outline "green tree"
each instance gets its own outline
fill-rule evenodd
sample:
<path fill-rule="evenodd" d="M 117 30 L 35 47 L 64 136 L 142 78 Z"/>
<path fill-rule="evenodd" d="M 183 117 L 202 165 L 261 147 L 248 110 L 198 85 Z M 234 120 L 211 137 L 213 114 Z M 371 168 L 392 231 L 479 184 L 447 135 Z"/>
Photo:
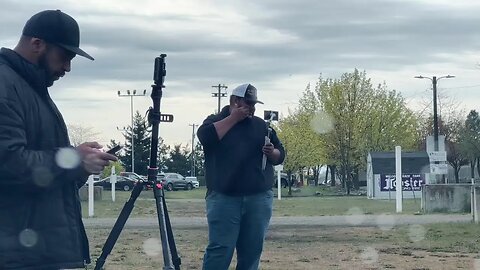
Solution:
<path fill-rule="evenodd" d="M 279 124 L 283 140 L 288 152 L 286 163 L 288 169 L 297 170 L 306 167 L 310 168 L 324 164 L 328 164 L 331 172 L 334 174 L 338 166 L 343 186 L 349 191 L 351 183 L 358 185 L 358 171 L 366 168 L 366 158 L 368 151 L 391 151 L 398 144 L 406 150 L 414 149 L 418 140 L 418 120 L 414 113 L 408 109 L 402 96 L 395 91 L 389 90 L 385 84 L 373 87 L 365 72 L 360 72 L 356 69 L 351 73 L 345 73 L 338 79 L 325 79 L 320 77 L 313 90 L 308 86 L 299 101 L 299 107 Z M 312 122 L 329 122 L 329 128 L 312 129 Z"/>
<path fill-rule="evenodd" d="M 110 162 L 110 164 L 105 167 L 101 174 L 101 177 L 102 179 L 107 177 L 111 175 L 112 166 L 113 167 L 115 167 L 115 174 L 118 175 L 120 174 L 118 173 L 125 171 L 125 169 L 120 160 L 115 162 Z"/>
<path fill-rule="evenodd" d="M 115 162 L 110 162 L 110 164 L 104 168 L 104 169 L 101 174 L 101 177 L 102 179 L 107 177 L 111 175 L 112 166 L 113 167 L 115 167 L 115 172 L 117 175 L 121 172 L 125 171 L 125 169 L 122 163 L 119 158 L 119 160 Z M 120 144 L 115 141 L 116 140 L 110 140 L 110 142 L 107 146 L 106 148 L 109 149 L 111 149 Z M 122 152 L 118 152 L 116 155 L 120 158 L 122 156 Z"/>
<path fill-rule="evenodd" d="M 460 133 L 459 143 L 460 145 L 460 150 L 464 157 L 466 157 L 470 162 L 471 174 L 471 178 L 474 178 L 475 165 L 477 165 L 477 169 L 480 175 L 480 166 L 478 166 L 480 161 L 479 154 L 480 156 L 480 118 L 478 112 L 475 110 L 471 110 L 467 116 L 463 127 Z"/>
<path fill-rule="evenodd" d="M 188 157 L 190 153 L 187 147 L 182 148 L 181 144 L 177 144 L 179 145 L 174 145 L 173 149 L 170 150 L 169 156 L 165 161 L 165 166 L 167 171 L 169 172 L 173 172 L 178 173 L 184 176 L 186 176 L 190 175 L 190 171 L 191 169 Z"/>
<path fill-rule="evenodd" d="M 461 118 L 460 114 L 451 113 L 446 122 L 441 119 L 439 127 L 439 132 L 445 135 L 445 143 L 447 155 L 447 162 L 453 167 L 454 171 L 455 182 L 459 184 L 459 172 L 462 166 L 467 165 L 469 162 L 467 155 L 462 152 L 462 148 L 461 144 L 462 136 L 464 129 L 464 124 Z"/>
<path fill-rule="evenodd" d="M 165 164 L 168 158 L 170 151 L 170 146 L 164 143 L 164 142 L 163 138 L 159 138 L 158 145 L 157 160 L 158 172 L 165 172 L 165 171 L 167 168 Z"/>
<path fill-rule="evenodd" d="M 326 135 L 323 141 L 324 151 L 331 152 L 326 155 L 330 161 L 339 166 L 343 185 L 349 192 L 350 182 L 358 186 L 358 170 L 366 168 L 366 156 L 369 151 L 391 151 L 396 145 L 400 145 L 406 150 L 413 149 L 417 140 L 417 123 L 414 113 L 406 107 L 403 97 L 395 91 L 388 90 L 385 84 L 381 84 L 376 87 L 372 86 L 371 81 L 366 74 L 355 69 L 352 73 L 344 73 L 340 79 L 324 79 L 320 77 L 315 90 L 315 97 L 318 101 L 320 110 L 324 111 L 333 120 L 333 130 Z"/>
<path fill-rule="evenodd" d="M 197 141 L 197 143 L 195 146 L 194 150 L 195 168 L 195 175 L 202 176 L 206 175 L 205 174 L 205 158 L 203 148 L 200 142 Z M 191 160 L 192 155 L 190 154 L 189 158 L 189 162 L 191 162 L 190 158 Z"/>
<path fill-rule="evenodd" d="M 152 133 L 146 129 L 148 125 L 146 121 L 138 111 L 135 112 L 133 124 L 134 152 L 134 161 L 135 173 L 142 175 L 147 175 L 147 168 L 149 163 L 151 139 L 150 134 Z M 125 155 L 121 157 L 122 164 L 124 165 L 127 171 L 132 171 L 132 146 L 131 142 L 132 134 L 132 128 L 130 125 L 123 133 L 125 140 L 125 144 L 124 148 L 125 152 Z"/>

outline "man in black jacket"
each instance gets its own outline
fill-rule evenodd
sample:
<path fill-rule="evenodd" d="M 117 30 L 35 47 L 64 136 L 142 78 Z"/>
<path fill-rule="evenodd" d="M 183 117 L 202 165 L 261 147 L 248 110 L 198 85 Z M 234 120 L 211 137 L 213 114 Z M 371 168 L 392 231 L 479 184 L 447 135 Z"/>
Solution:
<path fill-rule="evenodd" d="M 265 144 L 268 133 L 265 121 L 254 115 L 256 103 L 261 103 L 257 98 L 257 90 L 252 84 L 243 84 L 234 89 L 230 98 L 230 105 L 225 107 L 218 114 L 209 116 L 199 128 L 197 132 L 199 140 L 203 146 L 205 158 L 207 190 L 206 203 L 207 217 L 209 229 L 209 242 L 204 256 L 203 269 L 208 270 L 228 270 L 235 248 L 237 252 L 237 270 L 249 270 L 258 269 L 261 254 L 265 235 L 272 214 L 273 192 L 273 165 L 277 165 L 283 162 L 285 155 L 284 149 L 274 130 L 269 134 L 271 143 Z M 266 167 L 262 169 L 262 160 L 264 153 L 267 157 Z"/>
<path fill-rule="evenodd" d="M 89 174 L 98 173 L 111 161 L 117 160 L 115 156 L 102 152 L 99 144 L 95 142 L 85 143 L 74 148 L 70 144 L 66 127 L 62 116 L 49 95 L 48 87 L 70 70 L 71 61 L 77 54 L 93 60 L 92 57 L 79 48 L 79 26 L 73 18 L 58 10 L 47 10 L 34 15 L 25 25 L 20 41 L 13 51 L 5 48 L 0 49 L 0 269 L 49 269 L 79 268 L 90 262 L 88 242 L 82 221 L 78 188 L 84 184 Z"/>

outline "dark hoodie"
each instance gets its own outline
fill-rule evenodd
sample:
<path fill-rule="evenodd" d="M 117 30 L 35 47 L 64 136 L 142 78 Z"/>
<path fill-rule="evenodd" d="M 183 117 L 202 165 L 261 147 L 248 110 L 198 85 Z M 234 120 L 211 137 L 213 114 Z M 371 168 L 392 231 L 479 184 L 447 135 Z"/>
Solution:
<path fill-rule="evenodd" d="M 277 165 L 283 162 L 285 155 L 284 148 L 273 129 L 270 135 L 271 143 L 281 152 L 281 157 L 277 163 L 273 164 L 267 161 L 266 169 L 262 171 L 262 159 L 263 155 L 262 148 L 265 142 L 265 136 L 267 136 L 267 127 L 265 121 L 258 117 L 247 118 L 239 122 L 230 129 L 220 141 L 213 123 L 223 119 L 230 115 L 230 108 L 226 105 L 219 114 L 209 116 L 198 129 L 197 133 L 199 140 L 203 146 L 205 157 L 205 162 L 207 189 L 234 196 L 251 195 L 271 189 L 274 181 L 273 165 Z"/>
<path fill-rule="evenodd" d="M 12 50 L 2 48 L 0 52 L 0 269 L 56 269 L 84 267 L 85 262 L 90 262 L 87 237 L 82 223 L 78 188 L 85 183 L 88 174 L 79 166 L 72 169 L 60 168 L 54 159 L 59 148 L 70 147 L 67 131 L 63 118 L 48 94 L 46 83 L 45 71 L 30 63 Z"/>

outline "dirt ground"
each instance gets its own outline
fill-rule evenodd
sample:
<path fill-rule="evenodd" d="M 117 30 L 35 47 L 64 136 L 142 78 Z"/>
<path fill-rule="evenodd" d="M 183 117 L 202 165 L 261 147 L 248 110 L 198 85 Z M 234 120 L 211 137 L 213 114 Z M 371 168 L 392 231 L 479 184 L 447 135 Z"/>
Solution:
<path fill-rule="evenodd" d="M 442 248 L 426 240 L 418 241 L 411 241 L 398 230 L 383 231 L 373 227 L 318 227 L 312 228 L 304 227 L 300 229 L 280 227 L 270 229 L 265 243 L 260 269 L 278 270 L 285 269 L 293 270 L 320 269 L 407 269 L 415 270 L 460 269 L 469 269 L 480 270 L 480 253 L 471 253 L 462 251 L 462 247 L 451 247 L 456 252 L 444 252 Z M 112 252 L 107 258 L 105 269 L 109 270 L 152 269 L 161 269 L 164 265 L 158 229 L 146 229 L 124 229 Z M 208 235 L 206 229 L 181 229 L 177 231 L 174 227 L 175 240 L 182 262 L 181 269 L 201 269 L 203 254 Z M 92 257 L 93 262 L 99 257 L 102 248 L 110 230 L 102 229 L 88 228 Z M 230 269 L 234 269 L 235 259 L 231 265 Z M 93 269 L 94 263 L 88 268 Z"/>

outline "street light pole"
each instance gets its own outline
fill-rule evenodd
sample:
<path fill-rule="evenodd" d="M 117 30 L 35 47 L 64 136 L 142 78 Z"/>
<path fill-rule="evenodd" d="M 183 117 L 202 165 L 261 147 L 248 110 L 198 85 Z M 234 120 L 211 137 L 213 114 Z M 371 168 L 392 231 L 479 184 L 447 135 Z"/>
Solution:
<path fill-rule="evenodd" d="M 198 127 L 198 125 L 194 124 L 192 124 L 188 126 L 192 126 L 192 151 L 191 153 L 192 157 L 192 161 L 191 176 L 195 176 L 195 150 L 194 146 L 195 136 L 195 127 Z"/>
<path fill-rule="evenodd" d="M 437 104 L 437 83 L 440 79 L 447 78 L 453 78 L 456 76 L 450 75 L 442 76 L 438 78 L 435 76 L 431 77 L 433 78 L 427 77 L 426 77 L 419 75 L 421 76 L 415 76 L 415 78 L 422 79 L 427 79 L 431 80 L 432 84 L 433 92 L 433 125 L 434 147 L 434 151 L 439 151 L 439 127 L 438 123 Z"/>
<path fill-rule="evenodd" d="M 435 151 L 438 151 L 439 149 L 438 137 L 439 135 L 438 118 L 437 109 L 437 80 L 436 76 L 433 76 L 432 78 L 433 92 L 433 114 L 434 128 L 433 132 L 434 138 L 434 147 Z"/>
<path fill-rule="evenodd" d="M 432 81 L 433 89 L 433 127 L 434 143 L 434 147 L 435 151 L 438 151 L 439 147 L 438 141 L 439 133 L 438 119 L 437 108 L 437 83 L 440 79 L 447 78 L 453 78 L 456 76 L 450 75 L 442 76 L 438 78 L 435 76 L 431 77 L 433 78 L 427 77 L 426 77 L 419 75 L 421 76 L 417 76 L 414 78 L 423 79 L 428 79 Z"/>
<path fill-rule="evenodd" d="M 143 91 L 143 93 L 138 93 L 138 95 L 136 90 L 133 90 L 131 93 L 129 89 L 128 91 L 127 89 L 126 94 L 122 94 L 121 91 L 118 91 L 117 93 L 119 97 L 130 97 L 131 117 L 131 147 L 132 165 L 131 163 L 132 168 L 132 172 L 136 172 L 134 170 L 134 159 L 135 161 L 134 154 L 134 124 L 133 105 L 133 97 L 136 96 L 145 96 L 146 94 L 146 90 Z"/>

